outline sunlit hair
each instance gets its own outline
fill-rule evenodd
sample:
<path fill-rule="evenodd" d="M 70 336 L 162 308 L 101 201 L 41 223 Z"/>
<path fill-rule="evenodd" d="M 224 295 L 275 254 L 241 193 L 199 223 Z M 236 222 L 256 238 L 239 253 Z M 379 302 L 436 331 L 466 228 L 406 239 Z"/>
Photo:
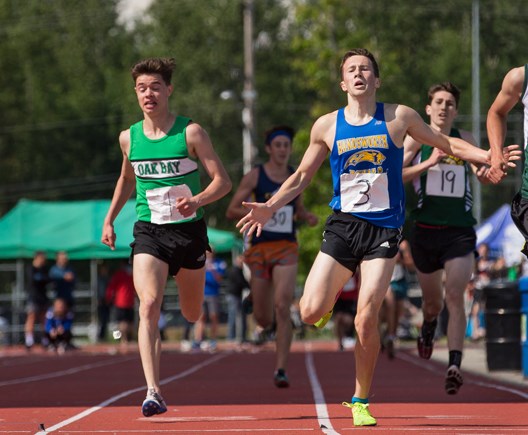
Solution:
<path fill-rule="evenodd" d="M 131 74 L 135 84 L 137 79 L 141 75 L 148 75 L 159 74 L 162 78 L 166 85 L 171 85 L 172 74 L 175 66 L 175 62 L 174 58 L 151 58 L 142 60 L 134 65 L 131 70 Z"/>
<path fill-rule="evenodd" d="M 428 104 L 430 105 L 434 97 L 435 93 L 441 91 L 445 91 L 451 93 L 455 99 L 456 107 L 457 109 L 459 104 L 460 94 L 460 89 L 451 82 L 443 82 L 441 83 L 432 85 L 428 91 Z"/>
<path fill-rule="evenodd" d="M 371 62 L 374 70 L 375 77 L 379 78 L 379 67 L 377 62 L 373 54 L 366 49 L 362 48 L 357 48 L 349 50 L 345 53 L 341 61 L 340 68 L 341 74 L 343 77 L 343 66 L 347 59 L 353 56 L 364 56 L 368 58 Z"/>

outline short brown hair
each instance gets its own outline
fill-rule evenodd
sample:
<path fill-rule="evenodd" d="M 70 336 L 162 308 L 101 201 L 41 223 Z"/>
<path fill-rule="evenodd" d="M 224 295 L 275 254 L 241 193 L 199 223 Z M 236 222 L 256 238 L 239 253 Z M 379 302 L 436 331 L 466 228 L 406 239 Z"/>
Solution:
<path fill-rule="evenodd" d="M 430 105 L 434 97 L 434 94 L 440 91 L 445 91 L 450 93 L 455 97 L 456 108 L 458 108 L 459 101 L 460 97 L 460 89 L 451 82 L 443 82 L 441 83 L 432 85 L 428 91 L 428 104 Z"/>
<path fill-rule="evenodd" d="M 175 66 L 175 62 L 174 58 L 148 58 L 140 61 L 133 66 L 131 70 L 132 77 L 135 83 L 137 79 L 140 75 L 144 75 L 159 74 L 162 78 L 166 85 L 171 85 L 172 74 Z"/>
<path fill-rule="evenodd" d="M 340 66 L 341 76 L 343 73 L 343 66 L 347 59 L 353 56 L 364 56 L 368 58 L 371 62 L 373 66 L 375 77 L 379 78 L 379 67 L 377 62 L 374 56 L 371 52 L 364 48 L 356 48 L 350 50 L 346 52 L 342 58 Z"/>

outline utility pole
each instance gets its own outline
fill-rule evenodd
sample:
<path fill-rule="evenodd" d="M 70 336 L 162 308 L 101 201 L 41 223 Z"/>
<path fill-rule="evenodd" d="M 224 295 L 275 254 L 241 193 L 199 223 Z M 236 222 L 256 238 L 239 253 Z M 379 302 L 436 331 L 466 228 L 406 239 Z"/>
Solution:
<path fill-rule="evenodd" d="M 480 57 L 479 52 L 480 48 L 479 39 L 480 32 L 479 5 L 479 0 L 473 0 L 472 5 L 472 132 L 477 144 L 481 147 L 481 130 L 480 101 Z M 474 215 L 478 225 L 482 222 L 482 204 L 481 185 L 477 178 L 473 176 Z"/>
<path fill-rule="evenodd" d="M 244 87 L 242 95 L 243 105 L 242 115 L 243 129 L 243 172 L 245 174 L 251 170 L 256 152 L 254 143 L 255 133 L 254 108 L 256 96 L 254 84 L 254 48 L 253 27 L 254 5 L 253 0 L 243 0 L 244 8 L 243 12 L 244 46 Z"/>

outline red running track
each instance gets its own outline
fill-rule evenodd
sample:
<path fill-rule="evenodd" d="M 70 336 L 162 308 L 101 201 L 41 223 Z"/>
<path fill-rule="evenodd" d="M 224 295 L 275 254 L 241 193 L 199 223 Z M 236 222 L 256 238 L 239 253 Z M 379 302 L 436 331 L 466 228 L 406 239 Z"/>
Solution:
<path fill-rule="evenodd" d="M 168 405 L 168 413 L 147 419 L 142 416 L 140 406 L 146 391 L 138 353 L 134 349 L 125 354 L 116 354 L 113 347 L 89 347 L 60 356 L 43 353 L 26 353 L 20 349 L 0 351 L 0 434 L 215 434 L 341 434 L 369 431 L 394 434 L 528 434 L 528 387 L 503 384 L 465 373 L 465 383 L 457 396 L 447 396 L 443 390 L 444 367 L 435 362 L 420 360 L 413 351 L 399 352 L 392 361 L 380 356 L 371 393 L 371 410 L 378 420 L 376 428 L 354 428 L 349 409 L 341 406 L 341 401 L 350 401 L 354 388 L 354 359 L 352 351 L 338 352 L 334 343 L 321 341 L 309 342 L 298 341 L 293 344 L 288 373 L 292 387 L 278 390 L 273 383 L 274 353 L 271 345 L 239 351 L 222 346 L 216 353 L 181 353 L 175 344 L 164 345 L 162 360 L 162 393 Z"/>

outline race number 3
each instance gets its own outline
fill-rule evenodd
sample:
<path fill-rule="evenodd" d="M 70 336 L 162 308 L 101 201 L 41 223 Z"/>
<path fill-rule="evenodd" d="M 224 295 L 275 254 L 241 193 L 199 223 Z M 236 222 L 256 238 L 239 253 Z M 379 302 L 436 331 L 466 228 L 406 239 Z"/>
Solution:
<path fill-rule="evenodd" d="M 341 193 L 341 210 L 344 212 L 365 212 L 380 211 L 388 209 L 390 205 L 387 174 L 385 173 L 378 174 L 362 173 L 358 173 L 352 174 L 346 173 L 340 175 Z"/>

